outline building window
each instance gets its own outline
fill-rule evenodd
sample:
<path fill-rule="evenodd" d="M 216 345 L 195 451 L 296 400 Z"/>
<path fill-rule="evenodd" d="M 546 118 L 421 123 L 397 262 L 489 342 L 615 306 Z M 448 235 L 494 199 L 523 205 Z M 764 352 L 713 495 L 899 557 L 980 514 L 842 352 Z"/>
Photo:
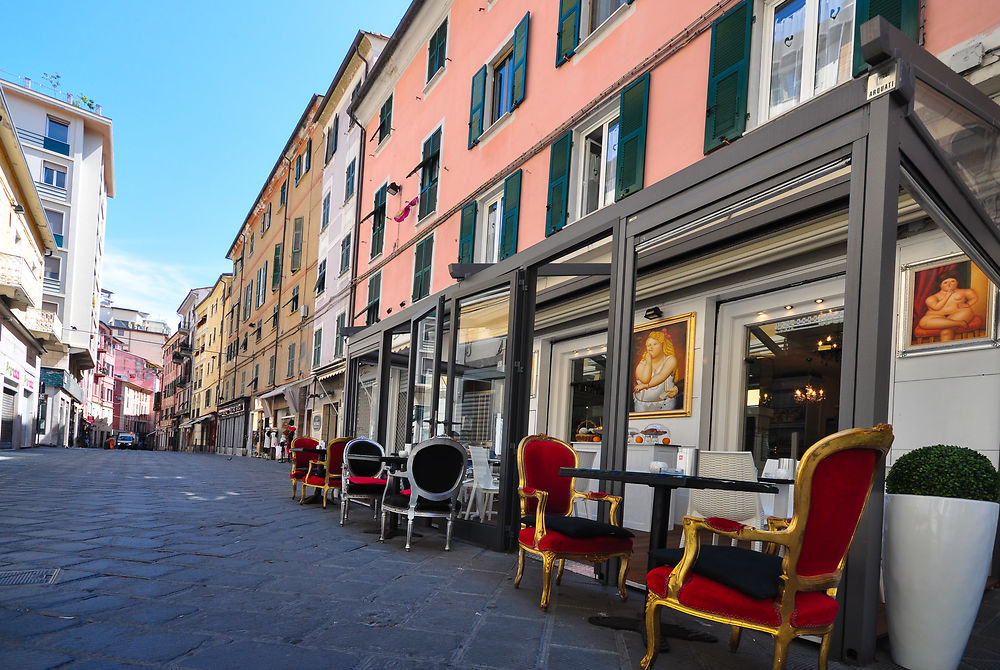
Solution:
<path fill-rule="evenodd" d="M 762 121 L 775 117 L 811 98 L 852 78 L 855 4 L 852 0 L 840 3 L 832 3 L 828 0 L 772 0 L 764 3 L 762 70 L 760 76 L 761 99 L 760 116 Z"/>
<path fill-rule="evenodd" d="M 274 248 L 274 252 L 271 282 L 271 291 L 273 292 L 278 290 L 280 284 L 281 276 L 282 250 L 282 244 L 276 244 Z"/>
<path fill-rule="evenodd" d="M 356 159 L 352 159 L 348 166 L 347 165 L 345 180 L 345 202 L 353 196 L 355 188 Z"/>
<path fill-rule="evenodd" d="M 288 345 L 288 360 L 287 364 L 286 377 L 292 377 L 295 373 L 295 367 L 296 343 L 294 341 Z"/>
<path fill-rule="evenodd" d="M 69 156 L 69 124 L 51 117 L 47 117 L 46 126 L 46 133 L 43 143 L 43 148 L 65 155 Z"/>
<path fill-rule="evenodd" d="M 327 261 L 325 259 L 319 263 L 317 271 L 317 276 L 315 288 L 316 295 L 323 293 L 325 290 Z"/>
<path fill-rule="evenodd" d="M 290 264 L 290 269 L 293 274 L 301 268 L 304 217 L 296 217 L 293 224 L 293 235 Z"/>
<path fill-rule="evenodd" d="M 252 233 L 249 235 L 248 256 L 252 256 L 254 252 L 255 246 L 255 237 Z"/>
<path fill-rule="evenodd" d="M 612 16 L 617 10 L 634 0 L 561 0 L 559 13 L 560 17 L 557 35 L 557 66 L 563 63 L 573 55 L 580 41 L 594 32 Z"/>
<path fill-rule="evenodd" d="M 377 136 L 379 145 L 391 134 L 392 126 L 392 115 L 393 97 L 391 94 L 381 108 L 379 115 L 379 123 Z"/>
<path fill-rule="evenodd" d="M 255 307 L 259 308 L 264 304 L 266 297 L 267 267 L 268 263 L 266 259 L 262 267 L 258 268 L 257 275 L 257 282 Z"/>
<path fill-rule="evenodd" d="M 321 224 L 321 230 L 325 230 L 329 224 L 331 204 L 331 194 L 327 193 L 324 197 L 322 205 Z"/>
<path fill-rule="evenodd" d="M 351 261 L 351 235 L 347 234 L 343 239 L 341 244 L 340 267 L 339 271 L 341 275 L 345 273 L 350 269 Z"/>
<path fill-rule="evenodd" d="M 45 162 L 43 165 L 43 183 L 60 188 L 66 188 L 66 168 Z"/>
<path fill-rule="evenodd" d="M 517 250 L 521 177 L 522 171 L 518 170 L 504 180 L 502 188 L 487 195 L 482 201 L 470 203 L 461 209 L 459 247 L 459 263 L 481 262 L 494 263 L 513 255 Z M 478 219 L 481 211 L 482 219 Z"/>
<path fill-rule="evenodd" d="M 261 232 L 261 238 L 263 238 L 265 231 L 269 229 L 271 221 L 271 214 L 272 210 L 270 202 L 267 207 L 267 211 L 262 218 L 261 225 L 262 223 Z"/>
<path fill-rule="evenodd" d="M 54 256 L 44 257 L 44 279 L 59 283 L 61 276 L 61 258 Z"/>
<path fill-rule="evenodd" d="M 44 209 L 45 214 L 49 228 L 59 247 L 64 247 L 64 221 L 65 217 L 64 213 L 56 210 Z"/>
<path fill-rule="evenodd" d="M 326 135 L 326 146 L 324 163 L 328 163 L 337 150 L 338 139 L 339 115 L 334 114 L 333 122 Z"/>
<path fill-rule="evenodd" d="M 276 366 L 276 355 L 272 354 L 269 359 L 268 386 L 274 386 L 275 382 Z"/>
<path fill-rule="evenodd" d="M 280 189 L 279 206 L 283 206 L 286 204 L 287 196 L 287 182 L 283 182 Z"/>
<path fill-rule="evenodd" d="M 296 157 L 295 170 L 295 185 L 297 186 L 300 180 L 303 173 L 303 157 L 301 153 Z"/>
<path fill-rule="evenodd" d="M 317 329 L 314 333 L 314 337 L 312 359 L 312 367 L 315 368 L 319 367 L 321 358 L 322 336 L 322 329 Z"/>
<path fill-rule="evenodd" d="M 347 313 L 342 313 L 337 315 L 336 324 L 336 334 L 334 356 L 337 357 L 343 357 L 344 353 L 346 337 L 341 333 L 346 326 Z"/>
<path fill-rule="evenodd" d="M 415 245 L 414 277 L 413 278 L 412 301 L 415 302 L 425 297 L 430 294 L 430 288 L 433 250 L 433 235 Z"/>
<path fill-rule="evenodd" d="M 311 137 L 307 142 L 304 158 L 304 165 L 303 174 L 307 172 L 311 169 L 312 140 Z"/>
<path fill-rule="evenodd" d="M 386 209 L 387 185 L 384 185 L 377 190 L 374 196 L 374 203 L 372 229 L 370 257 L 373 258 L 381 254 L 383 246 Z"/>
<path fill-rule="evenodd" d="M 290 306 L 290 312 L 292 313 L 296 312 L 299 308 L 299 288 L 296 284 L 292 291 L 292 295 L 290 299 L 287 304 L 291 305 Z"/>
<path fill-rule="evenodd" d="M 619 119 L 617 112 L 612 117 L 604 121 L 583 135 L 581 181 L 581 196 L 580 211 L 581 217 L 614 202 L 616 165 L 618 151 Z"/>
<path fill-rule="evenodd" d="M 255 340 L 259 342 L 262 338 L 262 319 L 258 319 L 255 328 Z"/>
<path fill-rule="evenodd" d="M 441 129 L 439 128 L 423 143 L 422 158 L 421 183 L 418 218 L 422 218 L 436 210 L 438 191 L 438 184 L 440 172 L 440 159 Z"/>
<path fill-rule="evenodd" d="M 445 68 L 447 39 L 447 20 L 445 20 L 432 36 L 428 45 L 428 63 L 427 76 L 426 80 L 429 82 L 438 71 Z"/>
<path fill-rule="evenodd" d="M 379 321 L 380 301 L 380 274 L 375 274 L 369 278 L 368 284 L 366 312 L 366 325 L 371 325 Z"/>
<path fill-rule="evenodd" d="M 482 66 L 473 77 L 471 87 L 471 100 L 468 145 L 470 149 L 478 143 L 483 131 L 519 105 L 525 97 L 529 14 L 526 14 L 516 27 L 514 31 L 493 61 Z"/>
<path fill-rule="evenodd" d="M 246 286 L 244 291 L 243 312 L 243 322 L 249 319 L 251 310 L 253 295 L 253 285 L 252 282 Z"/>

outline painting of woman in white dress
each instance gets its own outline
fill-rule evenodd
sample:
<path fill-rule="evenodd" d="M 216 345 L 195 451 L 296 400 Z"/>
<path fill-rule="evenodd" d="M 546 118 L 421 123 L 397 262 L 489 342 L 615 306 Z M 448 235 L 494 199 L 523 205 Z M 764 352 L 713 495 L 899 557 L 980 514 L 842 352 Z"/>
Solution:
<path fill-rule="evenodd" d="M 690 385 L 692 353 L 689 349 L 693 345 L 694 313 L 637 326 L 633 336 L 633 354 L 632 405 L 629 414 L 647 416 L 687 416 L 691 414 Z"/>

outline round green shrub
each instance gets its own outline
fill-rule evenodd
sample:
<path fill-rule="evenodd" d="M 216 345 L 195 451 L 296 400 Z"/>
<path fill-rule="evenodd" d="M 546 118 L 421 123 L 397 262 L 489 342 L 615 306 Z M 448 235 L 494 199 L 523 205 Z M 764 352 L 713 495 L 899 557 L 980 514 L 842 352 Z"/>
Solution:
<path fill-rule="evenodd" d="M 1000 474 L 985 455 L 968 448 L 948 445 L 935 445 L 918 448 L 899 457 L 886 475 L 886 492 L 892 494 L 907 494 L 959 498 L 995 502 L 1000 501 Z"/>

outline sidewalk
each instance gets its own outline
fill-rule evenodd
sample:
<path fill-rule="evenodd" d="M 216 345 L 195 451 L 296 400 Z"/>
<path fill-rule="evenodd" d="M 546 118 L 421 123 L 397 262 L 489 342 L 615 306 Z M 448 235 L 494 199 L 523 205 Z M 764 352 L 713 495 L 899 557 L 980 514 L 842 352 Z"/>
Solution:
<path fill-rule="evenodd" d="M 541 566 L 529 562 L 519 590 L 512 587 L 517 555 L 497 553 L 455 541 L 451 552 L 443 552 L 443 537 L 427 531 L 406 554 L 398 537 L 379 546 L 376 526 L 364 508 L 353 508 L 348 526 L 340 528 L 338 507 L 300 506 L 292 501 L 286 465 L 262 460 L 185 453 L 41 448 L 0 452 L 0 571 L 60 569 L 51 583 L 0 587 L 0 668 L 113 668 L 152 667 L 210 669 L 339 668 L 637 668 L 644 651 L 639 634 L 592 627 L 586 617 L 600 612 L 625 616 L 638 614 L 642 594 L 632 590 L 628 603 L 620 603 L 614 589 L 567 571 L 546 614 L 539 610 Z M 727 652 L 728 628 L 700 622 L 666 610 L 663 619 L 718 636 L 717 644 L 671 641 L 672 653 L 660 655 L 656 668 L 770 668 L 773 646 L 768 636 L 745 630 L 739 655 Z M 1000 668 L 996 639 L 1000 625 L 1000 597 L 988 593 L 964 668 Z M 788 668 L 816 668 L 817 645 L 796 641 Z M 896 668 L 882 650 L 877 669 Z"/>

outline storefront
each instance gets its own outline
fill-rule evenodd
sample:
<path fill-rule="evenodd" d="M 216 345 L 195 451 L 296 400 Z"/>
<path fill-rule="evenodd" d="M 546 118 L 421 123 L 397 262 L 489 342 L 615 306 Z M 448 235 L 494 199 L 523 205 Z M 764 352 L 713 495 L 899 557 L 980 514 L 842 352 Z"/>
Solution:
<path fill-rule="evenodd" d="M 247 455 L 249 447 L 249 422 L 250 414 L 249 409 L 250 397 L 241 397 L 227 403 L 220 404 L 217 412 L 216 453 L 232 455 Z"/>
<path fill-rule="evenodd" d="M 496 548 L 510 548 L 519 526 L 514 452 L 521 437 L 539 431 L 576 443 L 583 459 L 607 468 L 646 469 L 652 461 L 676 462 L 680 447 L 751 452 L 759 468 L 769 459 L 798 458 L 816 439 L 842 428 L 894 422 L 897 449 L 913 449 L 943 429 L 939 416 L 969 410 L 954 403 L 969 401 L 989 427 L 949 427 L 951 437 L 981 451 L 1000 430 L 994 411 L 998 398 L 996 285 L 1000 283 L 1000 114 L 995 103 L 884 22 L 864 47 L 874 71 L 798 108 L 695 164 L 612 205 L 495 265 L 452 267 L 460 282 L 440 294 L 432 308 L 421 302 L 357 333 L 350 341 L 345 426 L 347 434 L 372 436 L 391 450 L 433 434 L 448 434 L 500 461 L 495 514 L 458 522 L 454 534 Z M 870 657 L 874 639 L 881 548 L 881 488 L 877 487 L 848 559 L 835 647 L 847 660 Z M 954 326 L 928 318 L 920 304 L 950 270 L 959 270 L 958 285 L 979 295 L 981 305 Z M 625 494 L 625 526 L 648 531 L 649 490 L 603 483 L 600 490 Z M 953 394 L 961 376 L 988 378 L 976 393 Z"/>

